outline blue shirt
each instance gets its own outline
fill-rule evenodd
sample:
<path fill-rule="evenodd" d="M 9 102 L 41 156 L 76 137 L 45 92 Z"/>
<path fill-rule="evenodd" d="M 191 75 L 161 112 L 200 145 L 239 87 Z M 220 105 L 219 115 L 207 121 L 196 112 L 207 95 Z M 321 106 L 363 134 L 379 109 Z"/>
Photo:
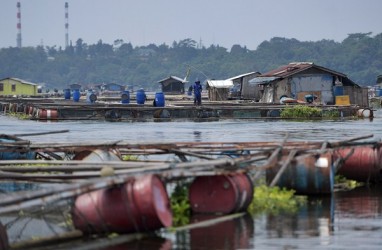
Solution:
<path fill-rule="evenodd" d="M 193 87 L 194 91 L 195 96 L 196 95 L 200 95 L 202 91 L 202 85 L 199 83 L 194 83 Z"/>

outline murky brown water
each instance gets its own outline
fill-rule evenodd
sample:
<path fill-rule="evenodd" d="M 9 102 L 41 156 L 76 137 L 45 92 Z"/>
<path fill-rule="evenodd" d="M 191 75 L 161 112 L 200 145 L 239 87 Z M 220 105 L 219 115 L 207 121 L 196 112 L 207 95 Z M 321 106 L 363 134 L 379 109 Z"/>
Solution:
<path fill-rule="evenodd" d="M 175 234 L 164 234 L 162 238 L 158 237 L 109 249 L 382 249 L 382 186 L 372 186 L 359 188 L 348 192 L 337 192 L 330 196 L 310 198 L 310 202 L 296 214 L 275 216 L 265 215 L 257 217 L 245 216 L 206 228 L 190 230 Z M 286 134 L 289 133 L 289 140 L 322 141 L 327 140 L 332 141 L 346 139 L 363 135 L 374 134 L 374 140 L 382 139 L 382 113 L 379 109 L 372 121 L 367 119 L 338 121 L 320 121 L 308 122 L 249 120 L 230 120 L 215 122 L 181 122 L 139 123 L 135 122 L 121 123 L 97 122 L 51 122 L 19 121 L 13 118 L 0 116 L 0 133 L 7 134 L 32 133 L 36 132 L 69 129 L 69 133 L 24 138 L 38 142 L 92 142 L 125 140 L 133 143 L 154 142 L 189 141 L 268 141 L 283 140 Z"/>

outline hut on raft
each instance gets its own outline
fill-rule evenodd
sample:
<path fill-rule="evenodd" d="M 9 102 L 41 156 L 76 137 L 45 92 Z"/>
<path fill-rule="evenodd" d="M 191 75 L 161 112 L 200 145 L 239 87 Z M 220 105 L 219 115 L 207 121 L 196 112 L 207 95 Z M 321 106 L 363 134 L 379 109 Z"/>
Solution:
<path fill-rule="evenodd" d="M 158 83 L 162 84 L 161 85 L 161 91 L 166 94 L 184 94 L 185 92 L 185 85 L 188 81 L 186 79 L 182 79 L 176 76 L 170 76 L 166 78 L 159 81 Z"/>
<path fill-rule="evenodd" d="M 368 96 L 368 89 L 360 86 L 347 77 L 345 74 L 317 65 L 311 62 L 293 62 L 270 71 L 254 78 L 249 81 L 250 84 L 259 86 L 261 98 L 259 102 L 266 103 L 279 103 L 282 98 L 285 97 L 299 101 L 306 102 L 308 97 L 313 97 L 314 102 L 325 105 L 350 105 L 355 104 L 364 107 L 368 107 L 369 103 Z"/>
<path fill-rule="evenodd" d="M 261 74 L 258 72 L 250 72 L 243 74 L 239 75 L 223 80 L 207 80 L 206 85 L 208 92 L 208 96 L 210 101 L 220 101 L 232 99 L 259 99 L 259 91 L 257 91 L 258 86 L 252 85 L 248 83 L 250 79 Z"/>

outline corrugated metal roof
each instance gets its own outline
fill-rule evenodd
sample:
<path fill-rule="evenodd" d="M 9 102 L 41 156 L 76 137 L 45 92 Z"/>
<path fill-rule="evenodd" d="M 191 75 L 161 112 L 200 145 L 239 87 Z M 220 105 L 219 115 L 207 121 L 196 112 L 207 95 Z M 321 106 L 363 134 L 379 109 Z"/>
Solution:
<path fill-rule="evenodd" d="M 347 84 L 354 85 L 359 87 L 359 85 L 358 85 L 348 78 L 345 74 L 320 66 L 313 64 L 315 63 L 309 62 L 293 62 L 286 65 L 284 65 L 278 68 L 271 71 L 265 73 L 260 76 L 263 77 L 273 77 L 286 78 L 296 74 L 304 71 L 310 68 L 313 68 L 318 69 L 322 71 L 327 72 L 333 75 L 343 77 L 342 81 Z"/>
<path fill-rule="evenodd" d="M 262 74 L 262 76 L 268 76 L 266 77 L 275 76 L 282 78 L 288 77 L 292 75 L 296 74 L 310 68 L 316 68 L 330 73 L 336 75 L 344 77 L 346 77 L 346 75 L 326 68 L 313 64 L 315 63 L 309 62 L 293 62 L 286 65 L 284 65 L 278 68 Z"/>
<path fill-rule="evenodd" d="M 211 87 L 218 88 L 229 88 L 234 86 L 234 85 L 232 80 L 207 80 L 207 85 Z"/>
<path fill-rule="evenodd" d="M 189 82 L 187 81 L 183 81 L 185 80 L 176 76 L 170 76 L 162 80 L 158 81 L 158 83 L 161 83 L 168 80 L 173 79 L 180 82 L 185 83 Z"/>
<path fill-rule="evenodd" d="M 256 73 L 260 75 L 260 72 L 251 72 L 247 73 L 236 76 L 226 79 L 229 80 L 233 80 L 241 78 L 252 74 L 256 74 Z"/>
<path fill-rule="evenodd" d="M 279 79 L 279 77 L 265 77 L 260 76 L 256 77 L 248 81 L 251 84 L 264 84 L 270 82 L 274 80 Z"/>

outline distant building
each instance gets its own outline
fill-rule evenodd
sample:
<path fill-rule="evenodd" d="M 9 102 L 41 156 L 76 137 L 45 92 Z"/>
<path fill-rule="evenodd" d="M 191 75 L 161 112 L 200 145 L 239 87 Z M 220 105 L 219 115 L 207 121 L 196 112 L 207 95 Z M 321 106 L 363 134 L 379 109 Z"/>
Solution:
<path fill-rule="evenodd" d="M 378 75 L 380 76 L 377 76 L 377 80 L 376 83 L 380 85 L 382 85 L 382 75 Z"/>
<path fill-rule="evenodd" d="M 206 88 L 208 92 L 208 99 L 211 101 L 217 101 L 228 100 L 229 98 L 230 92 L 234 85 L 232 80 L 207 80 L 206 83 Z"/>
<path fill-rule="evenodd" d="M 32 96 L 37 95 L 38 91 L 38 85 L 34 83 L 28 82 L 21 79 L 15 78 L 5 78 L 1 80 L 0 81 L 0 95 L 4 96 L 11 95 L 21 95 Z"/>
<path fill-rule="evenodd" d="M 350 104 L 356 104 L 368 107 L 368 92 L 367 88 L 362 88 L 351 80 L 344 74 L 314 64 L 310 62 L 294 62 L 270 71 L 254 78 L 249 81 L 250 84 L 262 86 L 260 102 L 269 103 L 279 103 L 282 97 L 286 97 L 302 101 L 305 101 L 307 95 L 313 95 L 316 97 L 315 102 L 323 104 L 336 104 L 337 97 L 347 97 Z"/>
<path fill-rule="evenodd" d="M 210 101 L 218 101 L 232 99 L 259 99 L 260 95 L 259 93 L 258 86 L 249 84 L 248 81 L 256 76 L 261 74 L 258 72 L 251 72 L 236 76 L 223 80 L 206 80 L 206 87 L 208 91 L 208 96 Z"/>
<path fill-rule="evenodd" d="M 80 90 L 82 86 L 79 84 L 70 84 L 69 87 L 70 90 Z"/>
<path fill-rule="evenodd" d="M 125 86 L 119 84 L 113 83 L 108 83 L 106 84 L 102 84 L 100 87 L 101 90 L 104 91 L 117 91 L 121 92 L 121 91 L 125 90 Z"/>
<path fill-rule="evenodd" d="M 260 75 L 260 72 L 251 72 L 239 75 L 226 79 L 232 81 L 234 86 L 231 90 L 231 98 L 235 98 L 235 94 L 237 99 L 244 99 L 259 100 L 260 96 L 258 86 L 249 84 L 249 80 L 250 80 L 259 75 Z"/>
<path fill-rule="evenodd" d="M 126 90 L 126 86 L 114 83 L 102 83 L 104 84 L 95 85 L 94 87 L 94 91 L 95 89 L 96 93 L 106 96 L 118 96 L 120 95 L 122 91 Z"/>
<path fill-rule="evenodd" d="M 175 76 L 171 76 L 169 77 L 159 81 L 158 83 L 160 83 L 162 92 L 168 94 L 184 94 L 185 92 L 185 84 L 189 82 L 185 80 Z"/>

